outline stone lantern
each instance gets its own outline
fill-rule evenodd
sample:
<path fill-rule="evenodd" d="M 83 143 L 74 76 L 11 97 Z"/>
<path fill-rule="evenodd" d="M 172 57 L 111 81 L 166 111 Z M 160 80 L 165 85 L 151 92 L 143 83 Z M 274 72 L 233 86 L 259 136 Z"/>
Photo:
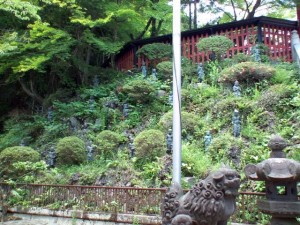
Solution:
<path fill-rule="evenodd" d="M 295 218 L 300 216 L 300 202 L 297 195 L 297 184 L 300 180 L 300 163 L 294 160 L 285 158 L 285 154 L 283 150 L 287 145 L 285 141 L 281 136 L 275 135 L 269 141 L 268 145 L 271 150 L 270 158 L 256 165 L 252 164 L 248 164 L 245 168 L 245 173 L 248 178 L 252 180 L 265 181 L 266 189 L 266 199 L 257 201 L 258 207 L 263 213 L 272 215 L 271 225 L 300 225 Z"/>

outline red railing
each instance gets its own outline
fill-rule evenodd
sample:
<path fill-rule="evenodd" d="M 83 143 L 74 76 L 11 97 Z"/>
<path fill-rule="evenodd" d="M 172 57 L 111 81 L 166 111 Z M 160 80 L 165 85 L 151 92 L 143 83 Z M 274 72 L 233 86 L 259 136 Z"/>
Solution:
<path fill-rule="evenodd" d="M 161 208 L 163 199 L 165 195 L 166 189 L 158 188 L 143 188 L 121 187 L 84 186 L 70 185 L 58 185 L 36 184 L 18 184 L 13 186 L 3 183 L 0 184 L 2 196 L 6 196 L 3 201 L 10 206 L 20 206 L 41 207 L 56 210 L 63 210 L 76 208 L 78 210 L 94 212 L 120 213 L 124 214 L 145 215 L 161 215 Z M 232 221 L 237 222 L 256 222 L 260 220 L 261 213 L 259 213 L 256 204 L 257 199 L 264 197 L 265 193 L 241 192 L 237 201 L 237 209 L 235 213 L 232 217 Z"/>
<path fill-rule="evenodd" d="M 230 57 L 238 53 L 250 54 L 251 49 L 254 44 L 260 42 L 268 46 L 270 50 L 270 59 L 279 59 L 285 61 L 290 62 L 292 58 L 291 53 L 291 30 L 298 30 L 298 26 L 296 21 L 291 21 L 265 17 L 259 17 L 257 18 L 212 26 L 189 31 L 182 32 L 182 56 L 191 60 L 195 63 L 203 62 L 209 59 L 208 53 L 204 52 L 199 52 L 196 46 L 196 44 L 200 39 L 214 35 L 224 35 L 234 42 L 234 46 L 226 52 L 226 57 Z M 148 66 L 149 60 L 137 57 L 135 53 L 139 49 L 145 44 L 156 43 L 172 43 L 172 35 L 165 35 L 155 38 L 146 39 L 130 43 L 124 47 L 116 59 L 116 65 L 119 70 L 127 70 L 135 68 L 139 69 L 141 67 L 143 60 Z"/>

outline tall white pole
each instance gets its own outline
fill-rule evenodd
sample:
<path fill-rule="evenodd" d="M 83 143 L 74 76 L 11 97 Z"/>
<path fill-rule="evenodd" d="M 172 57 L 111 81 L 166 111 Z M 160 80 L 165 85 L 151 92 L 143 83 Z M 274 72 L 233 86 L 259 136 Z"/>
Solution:
<path fill-rule="evenodd" d="M 173 38 L 172 36 L 173 44 L 173 181 L 180 185 L 181 181 L 181 7 L 180 0 L 173 0 Z"/>

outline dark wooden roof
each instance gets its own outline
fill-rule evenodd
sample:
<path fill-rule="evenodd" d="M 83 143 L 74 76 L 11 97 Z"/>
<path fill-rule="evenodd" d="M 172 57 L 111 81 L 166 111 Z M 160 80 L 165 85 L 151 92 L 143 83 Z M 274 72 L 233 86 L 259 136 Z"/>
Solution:
<path fill-rule="evenodd" d="M 224 30 L 242 26 L 250 25 L 254 25 L 256 26 L 265 24 L 278 26 L 279 25 L 283 27 L 297 29 L 298 27 L 298 22 L 289 20 L 274 18 L 262 16 L 250 19 L 243 20 L 227 23 L 215 25 L 207 26 L 200 28 L 181 32 L 181 37 L 190 36 L 194 35 L 195 34 L 207 34 L 212 35 L 222 30 L 224 31 Z M 169 40 L 171 43 L 172 39 L 172 34 L 167 34 L 169 35 L 164 35 L 152 38 L 149 38 L 136 41 L 127 43 L 122 49 L 121 52 L 123 52 L 130 48 L 134 46 L 143 45 L 157 42 L 161 42 Z"/>

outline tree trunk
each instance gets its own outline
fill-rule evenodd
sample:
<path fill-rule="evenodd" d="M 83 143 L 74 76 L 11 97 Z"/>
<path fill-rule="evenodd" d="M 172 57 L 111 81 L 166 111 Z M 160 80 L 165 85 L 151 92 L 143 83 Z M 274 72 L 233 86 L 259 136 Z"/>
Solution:
<path fill-rule="evenodd" d="M 249 13 L 246 19 L 250 19 L 254 18 L 255 13 L 257 9 L 261 4 L 261 0 L 257 0 L 254 5 L 252 9 Z"/>
<path fill-rule="evenodd" d="M 197 29 L 197 2 L 198 1 L 194 0 L 194 29 Z"/>
<path fill-rule="evenodd" d="M 157 34 L 156 29 L 156 19 L 154 18 L 152 19 L 151 28 L 151 37 L 156 37 L 156 32 Z"/>
<path fill-rule="evenodd" d="M 189 30 L 193 29 L 192 28 L 192 19 L 191 6 L 191 0 L 189 0 L 188 5 L 189 3 Z"/>
<path fill-rule="evenodd" d="M 28 88 L 22 79 L 21 77 L 19 80 L 18 80 L 21 86 L 23 91 L 32 98 L 36 101 L 41 105 L 43 104 L 43 98 L 35 92 L 32 85 L 31 84 L 31 90 Z M 30 83 L 32 84 L 32 82 Z"/>

